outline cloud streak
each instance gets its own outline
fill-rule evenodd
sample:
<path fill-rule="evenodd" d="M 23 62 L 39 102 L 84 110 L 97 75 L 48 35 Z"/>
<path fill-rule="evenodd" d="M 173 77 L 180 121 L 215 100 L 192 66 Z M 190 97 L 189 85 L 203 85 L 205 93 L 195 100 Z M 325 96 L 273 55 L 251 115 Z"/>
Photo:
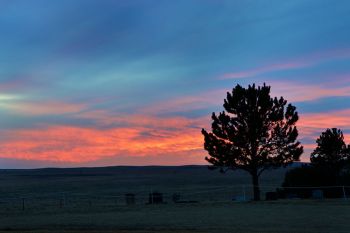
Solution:
<path fill-rule="evenodd" d="M 318 84 L 318 83 L 311 84 L 307 84 L 299 82 L 285 81 L 272 81 L 267 85 L 271 85 L 272 94 L 278 96 L 284 96 L 288 101 L 293 102 L 303 102 L 316 100 L 329 97 L 346 96 L 350 96 L 350 86 L 335 86 L 327 85 L 327 83 Z"/>
<path fill-rule="evenodd" d="M 2 158 L 48 161 L 54 162 L 77 163 L 84 163 L 112 157 L 125 156 L 160 156 L 171 154 L 189 154 L 191 153 L 204 155 L 202 148 L 202 137 L 200 133 L 199 126 L 195 127 L 195 121 L 182 118 L 155 118 L 144 116 L 128 116 L 120 118 L 102 119 L 100 123 L 107 124 L 115 123 L 130 126 L 111 127 L 105 128 L 91 128 L 71 126 L 44 126 L 34 129 L 2 130 L 0 134 L 5 140 L 0 142 L 0 153 Z M 187 163 L 184 161 L 179 161 L 179 163 Z"/>
<path fill-rule="evenodd" d="M 309 161 L 309 155 L 316 146 L 316 140 L 322 132 L 323 132 L 328 128 L 338 128 L 346 132 L 350 130 L 350 121 L 349 117 L 350 113 L 350 109 L 345 109 L 345 110 L 325 112 L 319 113 L 306 113 L 299 115 L 300 119 L 298 122 L 299 138 L 303 144 L 305 148 L 305 152 L 303 156 L 303 161 Z M 350 144 L 350 134 L 344 132 L 344 136 L 346 143 Z"/>
<path fill-rule="evenodd" d="M 308 54 L 298 58 L 281 62 L 271 63 L 264 66 L 261 66 L 246 70 L 226 73 L 219 77 L 218 79 L 234 79 L 251 78 L 263 74 L 281 71 L 293 70 L 305 68 L 317 65 L 321 63 L 331 61 L 345 59 L 350 59 L 350 48 L 339 48 L 333 50 Z"/>
<path fill-rule="evenodd" d="M 80 112 L 86 108 L 86 104 L 69 103 L 65 102 L 53 101 L 10 101 L 6 102 L 0 103 L 0 110 L 1 108 L 16 114 L 20 114 L 28 116 L 33 116 L 60 115 L 76 113 Z M 1 101 L 1 95 L 0 98 Z"/>

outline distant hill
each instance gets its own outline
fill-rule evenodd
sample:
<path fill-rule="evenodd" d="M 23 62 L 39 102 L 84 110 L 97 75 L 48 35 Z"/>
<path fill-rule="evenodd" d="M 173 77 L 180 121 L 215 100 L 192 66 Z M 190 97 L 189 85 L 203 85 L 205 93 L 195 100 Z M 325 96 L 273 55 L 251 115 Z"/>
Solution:
<path fill-rule="evenodd" d="M 202 192 L 206 190 L 223 190 L 228 193 L 242 193 L 242 187 L 247 187 L 247 193 L 250 192 L 251 178 L 249 174 L 244 171 L 237 170 L 228 172 L 223 174 L 216 170 L 209 170 L 207 166 L 199 165 L 190 165 L 186 166 L 122 166 L 100 167 L 60 168 L 20 169 L 0 169 L 0 176 L 1 181 L 0 192 L 0 198 L 9 197 L 28 196 L 44 196 L 57 195 L 64 193 L 77 196 L 82 195 L 123 195 L 130 192 L 137 193 L 141 193 L 145 196 L 152 190 L 157 190 L 171 195 L 173 193 L 195 193 Z M 293 167 L 301 166 L 304 163 L 295 163 L 288 167 L 265 171 L 261 178 L 262 191 L 270 191 L 281 185 L 286 171 Z"/>

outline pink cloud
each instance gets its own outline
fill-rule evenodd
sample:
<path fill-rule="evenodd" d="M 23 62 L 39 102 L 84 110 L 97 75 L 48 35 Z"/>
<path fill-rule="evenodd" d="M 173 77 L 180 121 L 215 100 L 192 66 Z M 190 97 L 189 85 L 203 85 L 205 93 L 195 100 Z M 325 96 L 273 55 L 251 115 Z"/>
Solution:
<path fill-rule="evenodd" d="M 247 70 L 231 72 L 226 73 L 220 76 L 218 79 L 233 79 L 248 78 L 265 73 L 273 72 L 283 70 L 298 69 L 313 66 L 326 61 L 337 59 L 345 59 L 350 58 L 350 48 L 346 48 L 344 49 L 337 49 L 326 51 L 317 52 L 310 54 L 305 55 L 301 57 L 294 59 L 287 60 L 280 62 L 280 61 L 253 68 Z"/>
<path fill-rule="evenodd" d="M 202 127 L 206 125 L 205 122 L 205 118 L 210 119 L 210 116 L 206 117 L 190 118 L 179 116 L 165 117 L 161 117 L 144 113 L 126 114 L 114 114 L 107 111 L 101 110 L 95 110 L 91 111 L 78 113 L 73 116 L 79 119 L 87 119 L 92 120 L 96 122 L 101 126 L 107 126 L 115 124 L 120 125 L 131 127 L 137 127 L 160 128 L 182 129 L 185 128 Z"/>
<path fill-rule="evenodd" d="M 338 96 L 350 96 L 350 86 L 343 85 L 339 87 L 329 84 L 331 83 L 316 84 L 306 84 L 289 81 L 272 81 L 266 84 L 271 86 L 271 95 L 279 97 L 282 96 L 290 102 L 292 103 L 316 100 L 322 98 Z M 215 89 L 194 95 L 184 96 L 158 102 L 157 102 L 138 111 L 144 114 L 154 114 L 174 112 L 184 112 L 202 109 L 222 107 L 223 101 L 226 97 L 226 93 L 231 92 L 231 88 L 225 89 Z"/>
<path fill-rule="evenodd" d="M 309 130 L 306 132 L 310 132 L 313 130 L 319 130 L 323 129 L 336 127 L 341 129 L 350 128 L 350 109 L 346 109 L 346 110 L 335 111 L 319 113 L 307 113 L 303 114 L 300 116 L 299 125 L 304 128 Z"/>
<path fill-rule="evenodd" d="M 246 78 L 255 76 L 259 74 L 265 73 L 282 70 L 296 69 L 306 67 L 310 65 L 309 63 L 300 63 L 297 62 L 293 63 L 279 63 L 267 65 L 268 66 L 257 67 L 249 70 L 236 72 L 228 73 L 226 73 L 219 78 L 221 79 L 233 79 Z"/>
<path fill-rule="evenodd" d="M 114 161 L 124 165 L 128 161 L 136 161 L 140 163 L 151 164 L 146 162 L 149 157 L 153 162 L 158 160 L 160 164 L 205 164 L 204 157 L 206 153 L 203 147 L 203 138 L 199 131 L 201 127 L 210 128 L 210 116 L 191 119 L 180 117 L 158 117 L 146 115 L 136 115 L 112 116 L 105 112 L 90 112 L 84 117 L 94 118 L 102 124 L 118 123 L 124 126 L 101 128 L 90 128 L 71 126 L 56 126 L 40 127 L 33 129 L 1 130 L 0 135 L 3 139 L 0 143 L 0 153 L 2 158 L 47 161 L 69 164 L 85 164 L 97 161 L 100 165 L 110 165 L 106 161 Z M 298 126 L 301 141 L 315 141 L 319 134 L 327 128 L 336 127 L 343 129 L 348 129 L 350 125 L 350 109 L 346 110 L 322 113 L 313 113 L 301 114 Z M 304 145 L 305 151 L 301 161 L 308 161 L 308 156 L 317 144 L 309 143 Z M 346 142 L 350 142 L 350 135 L 345 134 Z M 173 155 L 174 160 L 169 160 L 169 155 Z M 136 159 L 142 157 L 144 159 Z"/>
<path fill-rule="evenodd" d="M 32 78 L 32 77 L 28 75 L 11 75 L 7 77 L 7 80 L 3 81 L 0 82 L 0 91 L 4 93 L 13 92 L 14 90 L 18 91 L 19 90 L 24 90 L 26 87 L 27 89 L 30 84 L 31 86 Z"/>
<path fill-rule="evenodd" d="M 200 132 L 201 128 L 210 128 L 210 114 L 202 117 L 190 118 L 177 116 L 169 117 L 160 117 L 156 115 L 169 111 L 185 111 L 213 106 L 221 106 L 226 95 L 226 90 L 218 89 L 195 96 L 187 96 L 160 102 L 140 110 L 134 114 L 115 114 L 102 110 L 87 111 L 85 105 L 64 103 L 60 102 L 28 103 L 19 104 L 12 110 L 28 114 L 33 111 L 37 114 L 58 114 L 69 113 L 78 119 L 89 119 L 98 123 L 99 128 L 91 128 L 72 126 L 43 126 L 33 129 L 1 130 L 0 135 L 3 139 L 0 143 L 0 154 L 2 158 L 48 161 L 64 163 L 81 164 L 91 163 L 95 161 L 100 161 L 101 165 L 107 165 L 101 161 L 116 161 L 120 163 L 124 161 L 145 161 L 149 158 L 156 162 L 158 157 L 161 164 L 185 164 L 205 164 L 204 157 L 206 153 L 203 147 L 203 138 Z M 301 141 L 315 141 L 319 134 L 326 128 L 337 127 L 343 129 L 348 129 L 350 125 L 349 110 L 321 113 L 311 113 L 301 114 L 298 124 Z M 279 83 L 271 83 L 273 95 L 282 95 L 292 102 L 311 100 L 326 96 L 341 95 L 347 95 L 348 88 L 344 87 L 329 89 L 317 85 L 307 86 L 296 83 Z M 301 161 L 308 161 L 308 155 L 313 149 L 315 145 L 310 143 L 304 145 L 305 151 Z M 170 154 L 175 156 L 173 160 L 166 159 Z M 346 140 L 350 139 L 350 135 L 345 135 Z"/>
<path fill-rule="evenodd" d="M 191 95 L 183 96 L 161 101 L 155 103 L 149 106 L 140 109 L 140 112 L 147 114 L 156 114 L 174 112 L 181 112 L 197 110 L 205 108 L 209 106 L 222 106 L 224 98 L 226 98 L 226 93 L 231 90 L 219 89 L 214 89 L 212 90 L 203 92 L 196 95 Z"/>
<path fill-rule="evenodd" d="M 322 132 L 329 128 L 338 128 L 343 130 L 350 129 L 350 109 L 345 110 L 328 112 L 318 113 L 310 113 L 300 114 L 300 119 L 298 122 L 299 140 L 304 141 L 313 142 L 315 143 L 311 143 L 303 144 L 305 151 L 303 157 L 303 161 L 309 161 L 309 154 L 315 149 L 316 145 L 316 140 Z M 350 134 L 344 134 L 345 142 L 349 144 L 350 142 Z"/>
<path fill-rule="evenodd" d="M 339 96 L 350 96 L 350 86 L 343 86 L 337 87 L 331 86 L 326 83 L 320 84 L 315 83 L 313 84 L 304 84 L 295 82 L 287 81 L 273 81 L 267 84 L 271 86 L 271 91 L 273 96 L 282 96 L 290 102 L 299 102 L 316 100 L 321 98 Z"/>

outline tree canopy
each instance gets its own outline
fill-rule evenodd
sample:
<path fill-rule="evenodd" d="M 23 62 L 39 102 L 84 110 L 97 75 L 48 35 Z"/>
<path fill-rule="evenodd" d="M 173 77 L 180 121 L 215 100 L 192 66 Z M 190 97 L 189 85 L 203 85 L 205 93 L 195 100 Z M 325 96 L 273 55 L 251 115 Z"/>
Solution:
<path fill-rule="evenodd" d="M 201 129 L 204 136 L 204 147 L 208 152 L 209 156 L 205 158 L 214 168 L 220 168 L 224 171 L 231 169 L 242 169 L 250 173 L 252 177 L 254 190 L 254 200 L 260 200 L 259 177 L 264 170 L 287 165 L 298 160 L 303 151 L 301 144 L 297 141 L 298 131 L 296 127 L 296 123 L 299 118 L 295 107 L 287 102 L 283 97 L 273 99 L 270 95 L 270 86 L 265 85 L 256 87 L 254 83 L 246 88 L 239 85 L 233 88 L 231 93 L 228 92 L 223 106 L 225 110 L 218 114 L 212 113 L 212 131 L 208 133 L 205 129 Z"/>
<path fill-rule="evenodd" d="M 349 154 L 349 147 L 345 144 L 343 133 L 340 129 L 334 128 L 330 129 L 326 129 L 326 131 L 322 132 L 318 139 L 316 140 L 317 146 L 311 154 L 310 159 L 311 163 L 315 166 L 324 166 L 332 168 L 335 172 L 339 172 L 339 168 L 340 169 L 348 162 L 350 157 Z"/>

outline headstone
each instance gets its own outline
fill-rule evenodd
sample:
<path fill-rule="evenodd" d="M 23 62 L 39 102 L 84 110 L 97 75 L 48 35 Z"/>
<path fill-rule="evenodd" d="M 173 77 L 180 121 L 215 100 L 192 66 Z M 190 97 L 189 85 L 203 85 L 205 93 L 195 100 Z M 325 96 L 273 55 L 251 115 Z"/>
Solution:
<path fill-rule="evenodd" d="M 324 197 L 323 191 L 321 190 L 313 190 L 312 193 L 312 198 L 315 199 L 323 199 Z"/>

